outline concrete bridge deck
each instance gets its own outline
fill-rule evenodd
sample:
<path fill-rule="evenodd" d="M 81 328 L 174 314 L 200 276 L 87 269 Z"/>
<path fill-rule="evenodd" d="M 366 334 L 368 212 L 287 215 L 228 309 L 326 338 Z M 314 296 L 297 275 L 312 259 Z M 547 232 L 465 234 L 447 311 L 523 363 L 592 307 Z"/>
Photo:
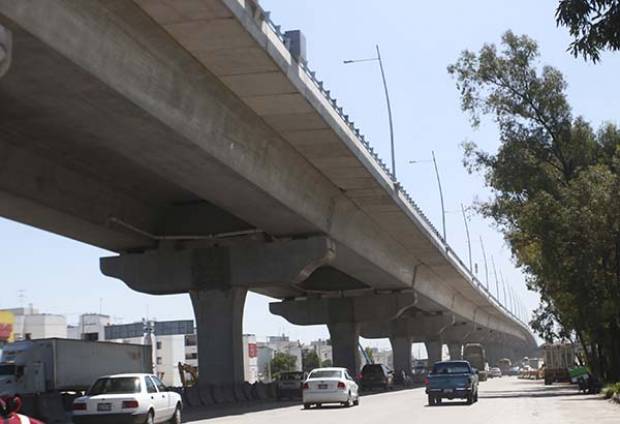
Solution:
<path fill-rule="evenodd" d="M 423 315 L 448 314 L 454 320 L 502 336 L 505 343 L 533 346 L 534 340 L 529 330 L 484 290 L 373 153 L 355 127 L 309 69 L 303 57 L 291 53 L 283 37 L 253 0 L 141 0 L 53 1 L 0 2 L 3 54 L 0 58 L 0 146 L 0 215 L 122 254 L 101 262 L 104 273 L 123 279 L 132 287 L 150 293 L 192 292 L 199 305 L 207 300 L 195 292 L 240 288 L 283 299 L 399 293 L 414 293 L 410 306 Z M 244 295 L 232 294 L 224 304 L 235 298 L 243 303 Z"/>

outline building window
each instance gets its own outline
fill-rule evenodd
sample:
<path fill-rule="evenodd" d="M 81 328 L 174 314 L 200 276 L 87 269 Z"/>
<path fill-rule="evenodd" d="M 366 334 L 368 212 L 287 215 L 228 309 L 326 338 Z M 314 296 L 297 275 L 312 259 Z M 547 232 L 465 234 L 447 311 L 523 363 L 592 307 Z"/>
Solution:
<path fill-rule="evenodd" d="M 157 341 L 156 344 L 156 348 L 157 350 L 161 350 L 162 348 L 162 343 L 161 341 Z"/>
<path fill-rule="evenodd" d="M 162 357 L 157 357 L 156 360 L 157 365 L 161 365 L 162 363 Z"/>
<path fill-rule="evenodd" d="M 84 333 L 82 339 L 86 341 L 98 341 L 99 337 L 98 333 Z"/>
<path fill-rule="evenodd" d="M 186 353 L 185 358 L 187 359 L 185 360 L 190 360 L 197 359 L 197 353 L 195 352 L 193 353 Z"/>

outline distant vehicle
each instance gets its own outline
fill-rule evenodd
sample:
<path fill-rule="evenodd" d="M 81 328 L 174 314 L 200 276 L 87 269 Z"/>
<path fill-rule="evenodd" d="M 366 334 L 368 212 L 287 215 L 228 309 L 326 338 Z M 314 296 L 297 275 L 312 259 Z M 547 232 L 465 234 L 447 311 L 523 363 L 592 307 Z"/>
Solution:
<path fill-rule="evenodd" d="M 428 396 L 428 405 L 433 406 L 441 403 L 443 399 L 465 399 L 470 405 L 478 400 L 478 378 L 477 371 L 472 368 L 469 362 L 465 361 L 445 361 L 435 363 L 430 374 L 426 378 L 426 393 Z"/>
<path fill-rule="evenodd" d="M 168 390 L 156 376 L 147 374 L 120 374 L 98 378 L 85 395 L 74 400 L 72 407 L 73 413 L 72 421 L 76 424 L 109 423 L 141 423 L 150 424 L 167 422 L 175 424 L 181 424 L 182 403 L 181 397 L 178 393 Z"/>
<path fill-rule="evenodd" d="M 500 368 L 496 367 L 492 367 L 491 369 L 490 367 L 489 376 L 492 378 L 497 378 L 502 377 L 502 372 Z"/>
<path fill-rule="evenodd" d="M 313 405 L 320 407 L 326 403 L 339 403 L 346 407 L 359 404 L 359 392 L 357 384 L 345 368 L 319 368 L 311 371 L 303 385 L 303 403 L 304 409 L 308 409 Z"/>
<path fill-rule="evenodd" d="M 394 381 L 394 371 L 382 364 L 366 364 L 362 369 L 360 383 L 362 389 L 365 390 L 379 387 L 387 390 L 393 387 Z"/>
<path fill-rule="evenodd" d="M 512 376 L 516 376 L 520 375 L 522 368 L 518 366 L 514 366 L 509 369 L 508 375 Z M 523 367 L 523 371 L 528 372 L 529 372 L 530 368 L 529 366 L 525 366 L 527 367 Z"/>
<path fill-rule="evenodd" d="M 95 379 L 102 375 L 132 372 L 152 373 L 152 363 L 151 346 L 126 344 L 107 342 L 95 342 L 55 338 L 20 341 L 8 344 L 4 347 L 0 361 L 0 395 L 30 394 L 48 392 L 73 391 L 85 391 Z"/>
<path fill-rule="evenodd" d="M 485 350 L 481 344 L 477 343 L 469 343 L 464 345 L 463 352 L 463 360 L 468 361 L 473 368 L 479 371 L 479 381 L 487 381 L 486 355 Z"/>
<path fill-rule="evenodd" d="M 507 358 L 504 358 L 499 360 L 497 365 L 500 369 L 502 373 L 502 375 L 508 375 L 509 371 L 512 366 L 512 364 L 511 360 Z"/>
<path fill-rule="evenodd" d="M 553 344 L 547 344 L 543 345 L 544 359 L 544 363 L 545 367 L 544 372 L 544 380 L 546 385 L 550 385 L 554 382 L 566 382 L 570 380 L 569 369 L 575 367 L 576 361 L 576 357 L 575 346 L 571 343 L 555 343 Z"/>
<path fill-rule="evenodd" d="M 296 372 L 284 372 L 279 375 L 276 382 L 277 394 L 277 399 L 280 400 L 285 398 L 290 399 L 302 397 L 302 390 L 303 384 L 308 374 L 297 370 Z"/>

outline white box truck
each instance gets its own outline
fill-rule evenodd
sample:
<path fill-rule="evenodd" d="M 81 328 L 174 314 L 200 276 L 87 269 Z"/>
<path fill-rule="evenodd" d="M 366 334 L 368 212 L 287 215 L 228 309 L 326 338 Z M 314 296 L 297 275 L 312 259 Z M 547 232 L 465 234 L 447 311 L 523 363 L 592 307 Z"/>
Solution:
<path fill-rule="evenodd" d="M 0 359 L 0 395 L 31 394 L 53 392 L 85 391 L 99 376 L 122 373 L 152 373 L 152 361 L 151 346 L 105 342 L 95 342 L 55 338 L 26 341 L 18 341 L 5 346 Z"/>

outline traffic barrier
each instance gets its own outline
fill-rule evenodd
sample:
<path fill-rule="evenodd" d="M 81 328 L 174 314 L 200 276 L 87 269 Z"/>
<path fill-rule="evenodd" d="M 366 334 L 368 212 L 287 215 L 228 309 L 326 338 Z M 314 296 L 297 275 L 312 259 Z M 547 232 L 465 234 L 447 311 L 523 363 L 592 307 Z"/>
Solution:
<path fill-rule="evenodd" d="M 200 387 L 200 396 L 201 402 L 203 406 L 211 406 L 216 403 L 215 402 L 212 395 L 212 386 L 210 385 L 204 385 Z"/>
<path fill-rule="evenodd" d="M 252 391 L 252 385 L 248 382 L 247 381 L 243 383 L 242 388 L 245 397 L 248 401 L 252 401 L 253 400 Z"/>
<path fill-rule="evenodd" d="M 47 424 L 64 424 L 66 421 L 66 414 L 63 405 L 62 396 L 58 393 L 45 393 L 37 395 L 37 408 L 39 413 L 37 418 L 42 420 Z"/>
<path fill-rule="evenodd" d="M 274 383 L 269 383 L 267 386 L 267 390 L 268 398 L 271 399 L 276 399 L 277 397 L 277 383 L 273 382 Z"/>
<path fill-rule="evenodd" d="M 185 403 L 191 407 L 197 407 L 202 406 L 200 390 L 198 386 L 196 385 L 185 388 L 183 399 Z"/>
<path fill-rule="evenodd" d="M 254 399 L 259 400 L 267 400 L 268 396 L 266 384 L 265 384 L 261 382 L 255 382 L 252 387 L 252 395 Z"/>
<path fill-rule="evenodd" d="M 245 396 L 245 394 L 243 388 L 243 383 L 238 383 L 233 385 L 233 394 L 237 402 L 245 402 L 249 400 Z"/>

